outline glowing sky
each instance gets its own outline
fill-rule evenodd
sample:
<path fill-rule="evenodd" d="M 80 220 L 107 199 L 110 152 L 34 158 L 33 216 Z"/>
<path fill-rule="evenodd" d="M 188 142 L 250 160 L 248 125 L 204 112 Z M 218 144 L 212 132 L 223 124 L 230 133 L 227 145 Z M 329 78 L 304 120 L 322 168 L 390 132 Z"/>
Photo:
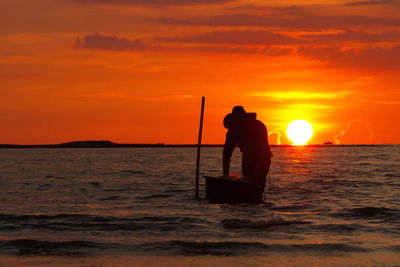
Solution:
<path fill-rule="evenodd" d="M 308 143 L 338 142 L 343 144 L 356 143 L 400 143 L 400 0 L 322 0 L 318 1 L 194 0 L 0 0 L 0 143 L 36 144 L 65 142 L 76 140 L 110 140 L 116 142 L 145 143 L 196 143 L 201 95 L 207 96 L 203 142 L 208 143 L 222 143 L 226 134 L 221 121 L 234 105 L 243 105 L 247 111 L 256 112 L 271 132 L 270 141 L 275 144 L 279 135 L 283 144 L 289 143 L 284 133 L 289 122 L 301 118 L 312 123 L 315 135 Z"/>

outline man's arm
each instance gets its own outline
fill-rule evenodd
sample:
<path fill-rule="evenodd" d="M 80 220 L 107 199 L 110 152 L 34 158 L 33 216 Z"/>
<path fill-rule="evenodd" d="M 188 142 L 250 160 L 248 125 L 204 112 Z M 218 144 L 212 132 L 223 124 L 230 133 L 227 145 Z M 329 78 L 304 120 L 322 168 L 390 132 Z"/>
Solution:
<path fill-rule="evenodd" d="M 231 131 L 228 131 L 226 135 L 226 138 L 223 150 L 223 176 L 229 176 L 230 163 L 232 154 L 236 144 L 235 141 L 234 137 Z"/>

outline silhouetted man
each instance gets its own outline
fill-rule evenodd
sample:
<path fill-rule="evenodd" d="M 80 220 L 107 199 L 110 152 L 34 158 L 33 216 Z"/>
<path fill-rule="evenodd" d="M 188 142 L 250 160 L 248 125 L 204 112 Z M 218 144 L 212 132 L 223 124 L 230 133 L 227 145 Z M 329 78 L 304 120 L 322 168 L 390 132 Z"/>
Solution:
<path fill-rule="evenodd" d="M 234 149 L 237 145 L 242 153 L 242 175 L 248 177 L 250 182 L 251 183 L 264 188 L 266 179 L 271 162 L 271 155 L 268 139 L 268 134 L 266 126 L 260 121 L 256 119 L 256 113 L 247 113 L 242 106 L 235 106 L 230 114 L 226 115 L 224 119 L 224 125 L 228 130 L 223 151 L 223 176 L 229 176 L 229 172 L 231 157 Z"/>

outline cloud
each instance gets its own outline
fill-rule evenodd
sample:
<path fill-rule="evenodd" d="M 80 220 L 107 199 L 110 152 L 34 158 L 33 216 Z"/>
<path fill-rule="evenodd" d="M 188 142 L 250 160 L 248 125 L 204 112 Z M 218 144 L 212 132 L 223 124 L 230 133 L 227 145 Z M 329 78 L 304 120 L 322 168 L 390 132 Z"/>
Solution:
<path fill-rule="evenodd" d="M 180 37 L 161 37 L 157 39 L 159 40 L 168 42 L 187 43 L 199 43 L 222 44 L 239 44 L 243 45 L 247 44 L 258 45 L 283 45 L 302 44 L 306 43 L 302 40 L 296 39 L 292 37 L 267 31 L 213 31 L 206 33 L 192 36 Z"/>
<path fill-rule="evenodd" d="M 0 73 L 0 79 L 19 79 L 24 78 L 31 77 L 34 75 L 30 74 L 8 74 Z"/>
<path fill-rule="evenodd" d="M 345 50 L 337 46 L 320 47 L 312 46 L 302 46 L 298 48 L 278 47 L 272 45 L 294 42 L 299 41 L 288 36 L 267 32 L 235 31 L 219 32 L 217 31 L 200 35 L 188 37 L 167 37 L 159 38 L 157 40 L 189 42 L 202 42 L 212 44 L 207 46 L 194 46 L 188 47 L 176 46 L 149 46 L 139 39 L 135 40 L 131 40 L 113 35 L 89 34 L 77 39 L 75 47 L 81 48 L 116 51 L 135 51 L 139 52 L 150 51 L 170 51 L 218 53 L 245 54 L 258 54 L 268 56 L 283 56 L 291 54 L 295 54 L 315 60 L 324 61 L 334 65 L 358 67 L 363 68 L 375 68 L 396 69 L 400 68 L 400 46 L 390 48 L 370 47 L 363 49 L 351 49 Z M 253 47 L 245 46 L 246 41 L 247 43 L 267 45 L 262 47 Z M 244 41 L 240 39 L 248 34 L 250 40 Z M 270 41 L 270 46 L 262 42 Z M 228 45 L 224 43 L 233 42 Z M 307 94 L 300 97 L 307 97 Z"/>
<path fill-rule="evenodd" d="M 76 42 L 76 47 L 79 48 L 98 49 L 103 50 L 126 51 L 124 50 L 139 51 L 145 51 L 148 47 L 140 40 L 129 40 L 125 38 L 121 38 L 116 36 L 109 36 L 103 35 L 96 33 L 98 34 L 85 35 L 82 41 L 79 37 Z"/>
<path fill-rule="evenodd" d="M 350 6 L 361 6 L 378 5 L 384 5 L 394 3 L 399 1 L 393 0 L 366 0 L 368 1 L 364 1 L 350 2 L 345 4 L 345 5 Z"/>
<path fill-rule="evenodd" d="M 345 129 L 340 131 L 341 132 L 337 135 L 335 137 L 336 144 L 368 144 L 372 143 L 372 141 L 374 134 L 373 130 L 371 128 L 370 122 L 367 120 L 354 120 L 350 121 Z"/>
<path fill-rule="evenodd" d="M 347 82 L 344 83 L 345 87 L 352 90 L 357 89 L 363 88 L 363 87 L 372 83 L 375 82 L 374 78 L 369 76 L 365 76 L 363 77 L 359 77 L 354 80 Z"/>
<path fill-rule="evenodd" d="M 238 46 L 234 47 L 220 46 L 206 46 L 184 47 L 180 46 L 176 47 L 170 46 L 149 46 L 145 44 L 140 40 L 134 40 L 134 41 L 116 36 L 109 36 L 98 34 L 84 35 L 83 39 L 78 38 L 74 47 L 81 48 L 105 50 L 118 51 L 137 51 L 141 52 L 146 51 L 170 51 L 193 52 L 220 53 L 243 54 L 259 54 L 269 56 L 281 56 L 289 54 L 293 52 L 293 49 L 275 47 L 269 46 L 260 48 L 254 47 L 248 47 Z"/>
<path fill-rule="evenodd" d="M 400 105 L 400 101 L 392 100 L 369 100 L 364 102 L 374 103 L 386 105 Z"/>
<path fill-rule="evenodd" d="M 400 40 L 400 32 L 396 31 L 379 33 L 375 34 L 365 32 L 361 31 L 346 31 L 341 33 L 329 34 L 315 34 L 311 35 L 309 34 L 300 36 L 303 38 L 306 38 L 312 40 L 316 43 L 339 42 L 346 42 L 351 41 L 368 43 L 383 42 L 391 42 Z"/>
<path fill-rule="evenodd" d="M 250 48 L 240 46 L 238 47 L 215 46 L 198 46 L 200 47 L 181 48 L 181 50 L 185 49 L 188 51 L 206 52 L 211 53 L 219 53 L 242 54 L 257 54 L 266 56 L 270 56 L 274 57 L 283 56 L 293 53 L 293 49 L 273 47 L 268 47 L 258 48 L 254 47 Z"/>
<path fill-rule="evenodd" d="M 268 134 L 269 143 L 272 144 L 281 145 L 281 137 L 282 135 L 280 131 L 269 131 Z"/>
<path fill-rule="evenodd" d="M 298 49 L 297 53 L 302 56 L 308 57 L 315 60 L 325 61 L 335 65 L 350 67 L 377 69 L 400 69 L 400 46 L 389 48 L 371 47 L 363 49 L 353 49 L 345 50 L 339 47 L 334 46 L 332 47 L 327 47 L 323 48 L 317 47 L 302 47 Z"/>
<path fill-rule="evenodd" d="M 252 4 L 248 4 L 246 5 L 240 5 L 228 8 L 227 7 L 228 10 L 244 12 L 254 12 L 252 11 L 259 12 L 268 13 L 272 14 L 289 16 L 298 15 L 303 15 L 308 13 L 308 9 L 306 7 L 297 5 L 287 6 L 265 6 Z"/>
<path fill-rule="evenodd" d="M 288 92 L 280 91 L 267 91 L 265 92 L 254 92 L 250 94 L 253 96 L 258 96 L 272 98 L 278 101 L 281 101 L 289 99 L 331 99 L 342 98 L 352 93 L 350 91 L 346 91 L 326 92 L 314 92 L 292 91 L 286 91 Z"/>
<path fill-rule="evenodd" d="M 155 6 L 168 6 L 166 5 L 178 6 L 202 5 L 222 4 L 233 1 L 231 0 L 75 0 L 75 1 L 88 4 L 102 4 L 117 5 L 115 4 L 124 5 L 134 5 Z"/>
<path fill-rule="evenodd" d="M 233 26 L 237 27 L 242 26 L 257 26 L 285 28 L 293 29 L 316 30 L 334 29 L 348 27 L 348 25 L 357 26 L 384 25 L 391 25 L 396 26 L 400 25 L 400 19 L 385 18 L 353 15 L 345 16 L 318 16 L 305 14 L 293 16 L 265 16 L 250 14 L 235 14 L 231 15 L 202 16 L 186 18 L 174 18 L 168 17 L 160 18 L 158 22 L 173 25 L 206 26 L 224 27 L 229 26 Z"/>

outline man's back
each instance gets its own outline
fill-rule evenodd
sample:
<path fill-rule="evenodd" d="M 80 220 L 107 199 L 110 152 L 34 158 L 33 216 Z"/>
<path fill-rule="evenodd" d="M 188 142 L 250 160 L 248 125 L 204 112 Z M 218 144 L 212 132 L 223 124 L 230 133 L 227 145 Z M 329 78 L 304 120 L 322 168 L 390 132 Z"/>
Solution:
<path fill-rule="evenodd" d="M 267 150 L 268 142 L 268 138 L 267 129 L 265 125 L 261 121 L 254 119 L 249 119 L 243 124 L 243 128 L 238 131 L 237 138 L 237 143 L 242 152 L 247 153 L 261 153 Z"/>

